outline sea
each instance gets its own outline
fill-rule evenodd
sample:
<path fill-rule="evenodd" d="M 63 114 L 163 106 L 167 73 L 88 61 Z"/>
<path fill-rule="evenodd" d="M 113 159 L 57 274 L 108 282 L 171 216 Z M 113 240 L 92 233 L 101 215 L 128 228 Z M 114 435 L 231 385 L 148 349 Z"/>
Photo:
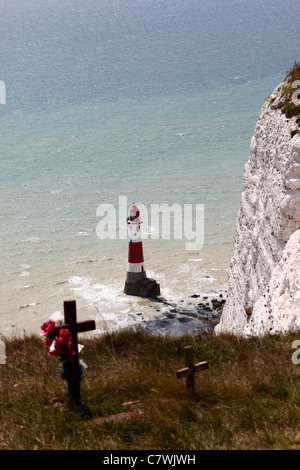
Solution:
<path fill-rule="evenodd" d="M 147 276 L 159 282 L 163 301 L 192 308 L 193 295 L 215 296 L 226 291 L 228 270 L 233 251 L 236 221 L 243 187 L 243 170 L 249 156 L 250 141 L 263 103 L 299 58 L 300 44 L 300 1 L 294 0 L 0 0 L 0 167 L 1 227 L 0 334 L 6 337 L 25 333 L 39 334 L 41 324 L 55 312 L 63 310 L 64 300 L 76 300 L 78 320 L 95 319 L 97 334 L 151 321 L 161 314 L 154 300 L 123 294 L 127 268 L 126 215 L 133 201 L 141 208 L 144 261 Z M 184 231 L 187 206 L 191 209 L 192 232 Z M 172 208 L 182 217 L 181 234 L 176 231 Z M 162 208 L 170 215 L 163 224 L 163 209 L 157 226 L 152 222 Z M 197 208 L 201 208 L 202 216 L 196 219 Z M 198 243 L 191 244 L 191 232 Z"/>

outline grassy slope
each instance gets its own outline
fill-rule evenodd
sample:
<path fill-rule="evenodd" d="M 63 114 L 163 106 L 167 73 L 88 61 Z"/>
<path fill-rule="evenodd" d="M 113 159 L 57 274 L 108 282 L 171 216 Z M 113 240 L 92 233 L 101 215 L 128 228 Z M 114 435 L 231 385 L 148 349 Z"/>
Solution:
<path fill-rule="evenodd" d="M 57 360 L 49 356 L 42 340 L 36 337 L 12 340 L 6 343 L 7 363 L 0 366 L 0 449 L 138 449 L 161 450 L 230 449 L 300 449 L 300 398 L 299 394 L 300 366 L 292 363 L 292 344 L 300 335 L 272 336 L 261 339 L 254 338 L 246 340 L 227 336 L 185 337 L 173 339 L 149 336 L 144 332 L 125 330 L 118 333 L 81 341 L 85 346 L 81 354 L 88 366 L 81 388 L 85 409 L 80 412 L 70 411 L 66 405 L 67 387 L 56 368 Z M 176 379 L 176 371 L 184 366 L 183 347 L 191 344 L 195 354 L 195 361 L 209 360 L 209 370 L 200 372 L 195 378 L 197 393 L 193 397 L 186 392 L 185 379 Z M 91 418 L 121 412 L 126 410 L 137 410 L 142 412 L 141 418 L 118 422 L 109 422 L 86 427 L 83 422 Z"/>

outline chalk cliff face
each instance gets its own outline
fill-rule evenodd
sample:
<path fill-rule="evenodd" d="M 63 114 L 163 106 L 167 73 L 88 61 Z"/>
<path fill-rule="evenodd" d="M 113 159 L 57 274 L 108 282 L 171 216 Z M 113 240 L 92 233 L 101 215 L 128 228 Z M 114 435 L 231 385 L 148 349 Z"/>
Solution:
<path fill-rule="evenodd" d="M 237 223 L 234 252 L 229 272 L 228 298 L 219 324 L 215 329 L 215 333 L 229 333 L 237 335 L 262 335 L 266 333 L 283 333 L 294 330 L 300 329 L 300 133 L 291 137 L 291 131 L 298 128 L 295 117 L 289 119 L 275 106 L 281 95 L 281 91 L 287 82 L 282 82 L 263 106 L 251 141 L 250 156 L 244 171 L 244 186 Z"/>

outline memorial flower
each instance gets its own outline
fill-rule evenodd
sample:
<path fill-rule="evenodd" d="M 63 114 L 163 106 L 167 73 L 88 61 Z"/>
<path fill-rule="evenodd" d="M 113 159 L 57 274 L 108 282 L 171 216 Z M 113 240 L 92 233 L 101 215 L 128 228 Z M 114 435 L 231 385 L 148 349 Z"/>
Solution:
<path fill-rule="evenodd" d="M 72 345 L 72 336 L 70 330 L 67 328 L 60 328 L 57 334 L 54 338 L 48 338 L 47 336 L 57 327 L 63 324 L 63 318 L 60 312 L 57 312 L 41 325 L 41 336 L 47 337 L 46 338 L 45 346 L 49 348 L 49 355 L 58 359 L 62 363 L 57 367 L 62 373 L 61 377 L 69 382 L 72 381 L 72 365 L 74 364 L 75 356 L 75 352 Z M 82 359 L 79 359 L 80 378 L 82 376 L 87 366 Z M 78 352 L 80 352 L 83 346 L 79 344 L 78 347 Z"/>
<path fill-rule="evenodd" d="M 46 338 L 46 346 L 49 347 L 50 347 L 53 341 L 53 339 L 51 338 L 47 338 L 48 335 L 54 330 L 56 326 L 54 321 L 49 319 L 42 324 L 41 329 L 41 336 L 45 336 Z"/>
<path fill-rule="evenodd" d="M 54 357 L 59 358 L 63 360 L 68 360 L 68 358 L 72 364 L 74 360 L 75 353 L 72 347 L 72 339 L 70 331 L 65 328 L 59 330 L 58 336 L 56 336 L 53 345 L 50 349 L 49 354 Z"/>

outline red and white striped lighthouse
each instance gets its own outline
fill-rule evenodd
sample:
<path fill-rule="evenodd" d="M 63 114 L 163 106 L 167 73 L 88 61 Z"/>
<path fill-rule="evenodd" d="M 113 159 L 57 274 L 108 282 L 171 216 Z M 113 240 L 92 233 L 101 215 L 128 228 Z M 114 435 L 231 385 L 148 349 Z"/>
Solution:
<path fill-rule="evenodd" d="M 142 222 L 139 215 L 139 211 L 136 204 L 133 204 L 130 209 L 130 214 L 127 219 L 128 229 L 129 247 L 128 252 L 128 264 L 127 271 L 131 273 L 137 273 L 144 272 L 144 264 L 142 242 L 141 237 L 140 226 Z"/>
<path fill-rule="evenodd" d="M 127 275 L 125 283 L 124 292 L 130 295 L 135 295 L 143 297 L 147 297 L 160 295 L 160 288 L 154 279 L 148 279 L 144 267 L 144 261 L 141 234 L 141 230 L 140 230 L 142 221 L 140 217 L 140 213 L 136 204 L 134 203 L 131 207 L 129 213 L 129 217 L 127 217 L 129 246 L 128 244 L 128 252 Z"/>

